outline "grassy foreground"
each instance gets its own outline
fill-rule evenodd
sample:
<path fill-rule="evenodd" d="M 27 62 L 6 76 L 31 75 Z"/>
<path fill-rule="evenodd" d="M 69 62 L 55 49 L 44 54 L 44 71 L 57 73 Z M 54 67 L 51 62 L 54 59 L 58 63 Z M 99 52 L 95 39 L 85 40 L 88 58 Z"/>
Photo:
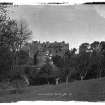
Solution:
<path fill-rule="evenodd" d="M 72 100 L 79 101 L 105 101 L 105 78 L 100 79 L 102 80 L 92 80 L 76 81 L 68 84 L 68 86 L 65 85 L 65 83 L 57 85 L 49 85 L 35 86 L 31 86 L 27 88 L 23 89 L 18 89 L 17 91 L 15 90 L 11 92 L 3 91 L 5 92 L 1 91 L 0 94 L 0 102 L 8 102 L 21 101 L 25 101 L 46 100 L 63 101 L 68 101 Z M 4 93 L 6 94 L 3 94 Z"/>

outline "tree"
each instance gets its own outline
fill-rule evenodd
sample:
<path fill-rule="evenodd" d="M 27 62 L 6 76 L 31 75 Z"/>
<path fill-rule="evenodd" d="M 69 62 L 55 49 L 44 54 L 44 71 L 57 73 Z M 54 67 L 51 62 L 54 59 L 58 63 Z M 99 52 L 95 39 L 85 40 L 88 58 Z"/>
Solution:
<path fill-rule="evenodd" d="M 72 66 L 71 61 L 73 59 L 71 59 L 74 55 L 75 57 L 76 48 L 72 48 L 74 49 L 68 50 L 66 51 L 64 57 L 64 72 L 66 80 L 66 84 L 68 84 L 69 78 L 74 71 L 75 73 L 75 68 Z"/>
<path fill-rule="evenodd" d="M 75 54 L 77 50 L 78 49 L 74 48 L 72 49 L 71 50 L 71 55 L 75 55 Z"/>
<path fill-rule="evenodd" d="M 16 63 L 15 60 L 16 59 L 15 56 L 16 52 L 20 50 L 23 44 L 30 38 L 31 32 L 27 27 L 28 26 L 24 23 L 20 23 L 22 24 L 19 26 L 16 20 L 10 19 L 7 21 L 6 22 L 3 26 L 1 32 L 2 32 L 1 39 L 1 43 L 3 47 L 5 45 L 7 47 L 13 52 L 14 56 L 14 63 Z"/>
<path fill-rule="evenodd" d="M 90 51 L 89 50 L 89 45 L 90 47 L 89 43 L 82 43 L 79 47 L 79 54 L 86 52 Z"/>
<path fill-rule="evenodd" d="M 7 15 L 7 11 L 6 6 L 0 5 L 0 47 L 6 47 L 3 45 L 5 45 L 3 41 L 4 39 L 4 37 L 3 37 L 6 30 L 6 28 L 4 31 L 4 28 L 6 24 L 8 19 Z"/>
<path fill-rule="evenodd" d="M 20 26 L 19 24 L 16 20 L 12 19 L 9 18 L 7 14 L 6 8 L 0 6 L 0 8 L 3 8 L 1 9 L 0 10 L 0 51 L 1 56 L 0 60 L 1 58 L 0 64 L 1 62 L 1 69 L 5 71 L 9 69 L 12 67 L 9 68 L 8 65 L 10 66 L 13 65 L 12 66 L 16 64 L 16 54 L 21 48 L 23 44 L 24 46 L 24 44 L 30 37 L 30 36 L 32 33 L 29 29 L 25 22 L 20 22 Z M 12 60 L 12 63 L 13 64 L 7 64 L 9 63 L 8 60 L 10 60 L 10 61 Z M 9 54 L 9 52 L 12 56 L 12 58 L 11 57 Z M 4 68 L 7 67 L 8 67 L 8 68 Z M 5 52 L 4 50 L 5 48 Z"/>
<path fill-rule="evenodd" d="M 91 44 L 92 53 L 91 57 L 91 59 L 92 57 L 91 62 L 94 66 L 92 66 L 96 68 L 97 76 L 97 78 L 100 78 L 101 76 L 101 72 L 103 71 L 104 67 L 104 58 L 103 60 L 104 56 L 103 54 L 104 50 L 104 42 L 101 42 L 101 43 L 97 41 L 96 41 L 92 43 Z"/>
<path fill-rule="evenodd" d="M 29 41 L 31 37 L 32 31 L 31 32 L 26 21 L 22 20 L 18 21 L 20 22 L 17 22 L 16 26 L 17 30 L 16 28 L 17 32 L 16 31 L 17 35 L 17 40 L 18 48 L 16 49 L 20 49 L 25 42 Z"/>
<path fill-rule="evenodd" d="M 5 22 L 8 18 L 7 13 L 7 5 L 0 5 L 0 24 L 1 26 L 4 22 L 5 24 Z"/>
<path fill-rule="evenodd" d="M 5 5 L 6 6 L 0 5 L 0 73 L 3 78 L 8 76 L 10 68 L 10 67 L 12 64 L 13 57 L 12 56 L 12 51 L 11 53 L 8 47 L 9 42 L 8 44 L 7 41 L 8 43 L 8 39 L 9 38 L 5 37 L 9 35 L 6 35 L 7 28 L 6 25 L 9 19 L 9 17 L 7 15 L 7 6 Z"/>
<path fill-rule="evenodd" d="M 85 53 L 79 54 L 78 59 L 78 70 L 80 77 L 81 80 L 83 80 L 87 75 L 89 71 L 89 60 L 90 56 L 89 53 L 83 52 Z"/>
<path fill-rule="evenodd" d="M 10 43 L 10 47 L 13 52 L 19 51 L 21 48 L 25 43 L 27 41 L 30 39 L 32 32 L 28 29 L 28 25 L 24 22 L 26 21 L 22 22 L 21 20 L 19 24 L 16 20 L 10 20 L 7 25 L 7 27 L 10 27 L 7 33 L 10 33 L 9 37 L 10 35 L 10 41 L 13 41 Z"/>
<path fill-rule="evenodd" d="M 101 41 L 100 44 L 101 51 L 104 56 L 105 54 L 105 41 Z"/>
<path fill-rule="evenodd" d="M 89 69 L 89 65 L 90 51 L 90 44 L 88 43 L 83 43 L 79 46 L 79 50 L 78 63 L 78 70 L 81 80 L 83 80 L 87 75 Z"/>

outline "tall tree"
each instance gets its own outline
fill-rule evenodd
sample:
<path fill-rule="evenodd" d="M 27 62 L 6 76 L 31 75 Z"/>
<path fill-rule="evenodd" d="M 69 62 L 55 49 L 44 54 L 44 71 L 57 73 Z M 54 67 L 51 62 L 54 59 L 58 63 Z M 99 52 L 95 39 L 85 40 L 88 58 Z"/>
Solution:
<path fill-rule="evenodd" d="M 81 80 L 83 80 L 86 76 L 88 72 L 88 68 L 89 58 L 90 54 L 89 56 L 90 52 L 90 44 L 88 43 L 83 43 L 79 46 L 79 50 L 78 63 L 78 70 Z"/>
<path fill-rule="evenodd" d="M 0 75 L 2 75 L 2 77 L 6 77 L 9 73 L 10 67 L 12 64 L 12 54 L 9 49 L 8 47 L 8 43 L 6 42 L 8 42 L 8 38 L 4 36 L 6 36 L 6 34 L 7 28 L 5 27 L 7 23 L 7 22 L 9 19 L 9 17 L 7 15 L 7 6 L 5 5 L 0 5 Z"/>
<path fill-rule="evenodd" d="M 68 84 L 69 78 L 74 71 L 75 73 L 74 69 L 75 70 L 71 63 L 71 61 L 72 59 L 73 61 L 72 56 L 75 56 L 75 52 L 77 51 L 76 48 L 72 48 L 74 49 L 68 50 L 66 51 L 64 57 L 64 70 L 65 74 L 64 72 L 66 80 L 66 84 Z"/>
<path fill-rule="evenodd" d="M 12 19 L 11 20 L 7 14 L 7 12 L 6 7 L 1 7 L 0 5 L 0 48 L 3 48 L 1 49 L 0 49 L 1 53 L 1 57 L 0 58 L 3 57 L 1 58 L 5 60 L 3 61 L 4 60 L 0 61 L 1 62 L 3 63 L 0 63 L 4 65 L 6 62 L 5 63 L 6 59 L 8 59 L 9 54 L 4 54 L 7 56 L 5 56 L 2 54 L 4 50 L 2 49 L 7 49 L 5 50 L 6 52 L 9 51 L 11 53 L 13 58 L 12 65 L 15 65 L 16 63 L 16 52 L 20 50 L 22 46 L 25 42 L 26 41 L 31 37 L 29 36 L 33 33 L 29 30 L 28 25 L 26 25 L 26 23 L 21 21 L 19 26 L 19 22 L 15 21 L 17 20 Z M 10 59 L 11 61 L 11 58 Z"/>
<path fill-rule="evenodd" d="M 92 51 L 91 54 L 91 58 L 90 63 L 91 61 L 91 66 L 93 67 L 93 71 L 94 69 L 97 74 L 97 78 L 101 78 L 101 74 L 103 70 L 104 66 L 104 59 L 102 58 L 104 58 L 103 54 L 104 48 L 104 44 L 102 41 L 101 43 L 98 41 L 93 41 L 95 42 L 91 43 L 91 47 Z"/>
<path fill-rule="evenodd" d="M 90 59 L 89 55 L 90 57 L 89 53 L 85 53 L 87 52 L 80 54 L 79 53 L 78 60 L 78 65 L 77 63 L 78 67 L 78 70 L 80 77 L 81 80 L 85 79 L 85 76 L 86 78 L 88 71 L 89 73 L 88 69 L 89 71 L 89 57 Z"/>

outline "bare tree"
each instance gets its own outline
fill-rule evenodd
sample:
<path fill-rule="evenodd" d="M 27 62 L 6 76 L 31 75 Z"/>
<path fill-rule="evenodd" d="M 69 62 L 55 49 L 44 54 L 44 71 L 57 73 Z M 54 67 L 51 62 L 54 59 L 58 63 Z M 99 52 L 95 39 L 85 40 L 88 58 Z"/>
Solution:
<path fill-rule="evenodd" d="M 11 44 L 11 49 L 16 52 L 17 51 L 21 49 L 21 48 L 25 43 L 26 42 L 31 38 L 32 32 L 32 30 L 31 32 L 26 22 L 21 20 L 22 21 L 15 21 L 13 20 L 14 23 L 11 25 L 11 29 L 13 34 L 14 34 L 13 39 L 12 46 Z"/>

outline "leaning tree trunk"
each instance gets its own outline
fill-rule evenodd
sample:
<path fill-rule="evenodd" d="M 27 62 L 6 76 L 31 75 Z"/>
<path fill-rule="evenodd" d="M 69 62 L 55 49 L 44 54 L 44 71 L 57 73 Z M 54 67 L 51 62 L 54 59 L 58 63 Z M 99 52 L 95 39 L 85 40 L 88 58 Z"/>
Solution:
<path fill-rule="evenodd" d="M 22 76 L 25 81 L 28 87 L 30 84 L 30 82 L 27 76 L 26 75 L 22 75 Z"/>

